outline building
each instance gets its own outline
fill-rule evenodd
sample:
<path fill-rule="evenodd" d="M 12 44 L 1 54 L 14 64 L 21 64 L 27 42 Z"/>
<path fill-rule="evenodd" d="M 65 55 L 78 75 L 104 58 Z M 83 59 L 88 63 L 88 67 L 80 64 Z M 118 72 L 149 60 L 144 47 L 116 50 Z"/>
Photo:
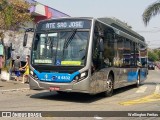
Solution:
<path fill-rule="evenodd" d="M 21 60 L 23 61 L 25 60 L 25 56 L 28 54 L 30 54 L 30 50 L 29 49 L 31 46 L 33 35 L 33 33 L 29 33 L 27 46 L 24 49 L 23 44 L 24 32 L 26 28 L 21 28 L 20 31 L 21 31 L 20 33 L 16 33 L 13 31 L 9 31 L 5 33 L 4 43 L 9 46 L 11 42 L 14 50 L 13 59 L 17 58 L 16 57 L 16 55 L 20 55 L 21 56 Z M 36 23 L 41 20 L 55 18 L 64 17 L 68 17 L 70 16 L 66 14 L 53 8 L 47 6 L 37 2 L 34 0 L 26 0 L 27 2 L 32 3 L 33 3 L 33 5 L 29 10 L 29 11 L 33 17 L 34 19 L 35 20 L 30 23 L 27 23 L 27 28 L 34 28 Z"/>

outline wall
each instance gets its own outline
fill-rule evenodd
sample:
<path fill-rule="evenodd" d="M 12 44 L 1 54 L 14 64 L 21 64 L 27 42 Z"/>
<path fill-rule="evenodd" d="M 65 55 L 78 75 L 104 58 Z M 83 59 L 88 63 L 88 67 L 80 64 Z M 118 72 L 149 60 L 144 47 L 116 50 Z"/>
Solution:
<path fill-rule="evenodd" d="M 33 33 L 29 33 L 27 45 L 26 47 L 23 47 L 23 45 L 24 31 L 23 33 L 21 32 L 17 32 L 7 31 L 5 34 L 5 36 L 4 41 L 5 45 L 9 46 L 11 42 L 12 44 L 12 46 L 14 50 L 12 53 L 13 55 L 13 59 L 16 59 L 16 55 L 20 55 L 21 59 L 21 61 L 25 61 L 25 56 L 29 54 L 30 54 L 30 50 L 29 49 L 31 46 L 32 41 L 33 37 Z"/>

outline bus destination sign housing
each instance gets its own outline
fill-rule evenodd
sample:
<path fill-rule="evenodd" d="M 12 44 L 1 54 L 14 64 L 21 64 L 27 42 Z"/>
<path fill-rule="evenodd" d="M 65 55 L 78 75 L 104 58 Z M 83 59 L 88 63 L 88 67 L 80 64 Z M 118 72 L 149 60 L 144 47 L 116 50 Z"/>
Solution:
<path fill-rule="evenodd" d="M 46 21 L 48 22 L 44 21 L 40 22 L 37 27 L 37 30 L 45 30 L 60 29 L 89 29 L 91 25 L 91 21 L 89 20 L 62 20 L 64 21 L 60 20 L 53 20 L 49 21 Z"/>

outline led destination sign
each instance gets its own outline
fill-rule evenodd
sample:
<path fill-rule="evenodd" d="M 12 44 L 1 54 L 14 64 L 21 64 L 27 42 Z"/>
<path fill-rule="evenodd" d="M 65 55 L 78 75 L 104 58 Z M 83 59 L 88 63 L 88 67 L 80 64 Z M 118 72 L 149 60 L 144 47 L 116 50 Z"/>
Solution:
<path fill-rule="evenodd" d="M 74 22 L 63 22 L 51 23 L 47 23 L 46 26 L 47 29 L 58 28 L 58 29 L 61 28 L 83 28 L 84 24 L 84 21 L 78 21 Z"/>
<path fill-rule="evenodd" d="M 47 21 L 47 22 L 45 21 L 38 24 L 37 30 L 43 30 L 58 29 L 71 29 L 69 28 L 74 29 L 89 29 L 90 27 L 90 25 L 91 21 L 87 20 L 78 20 L 72 21 L 74 20 L 69 20 L 63 21 L 65 20 L 61 21 L 57 21 L 53 20 L 54 21 Z"/>

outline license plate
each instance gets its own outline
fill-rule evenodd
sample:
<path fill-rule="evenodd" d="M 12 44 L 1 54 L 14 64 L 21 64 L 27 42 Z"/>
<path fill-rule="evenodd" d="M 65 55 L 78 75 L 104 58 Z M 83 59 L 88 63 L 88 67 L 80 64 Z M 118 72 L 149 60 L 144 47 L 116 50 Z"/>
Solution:
<path fill-rule="evenodd" d="M 53 87 L 49 87 L 49 90 L 54 91 L 59 91 L 61 89 L 59 87 L 55 87 L 51 86 Z"/>

